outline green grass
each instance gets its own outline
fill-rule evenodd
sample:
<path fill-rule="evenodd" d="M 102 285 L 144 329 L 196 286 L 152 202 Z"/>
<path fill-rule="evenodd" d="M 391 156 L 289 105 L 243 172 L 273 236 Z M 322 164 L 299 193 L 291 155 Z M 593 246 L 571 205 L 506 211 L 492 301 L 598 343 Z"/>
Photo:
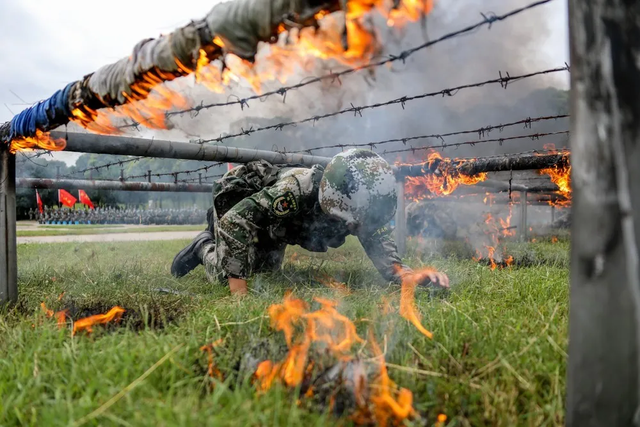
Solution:
<path fill-rule="evenodd" d="M 87 228 L 75 228 L 83 226 L 53 226 L 45 228 L 43 227 L 36 230 L 17 230 L 17 237 L 49 236 L 72 235 L 86 235 L 105 234 L 128 233 L 141 233 L 158 232 L 181 231 L 201 231 L 205 229 L 207 225 L 172 225 L 147 227 L 143 226 L 139 227 L 105 228 L 107 229 L 95 228 L 89 228 L 93 226 L 88 225 Z"/>
<path fill-rule="evenodd" d="M 251 372 L 243 368 L 247 356 L 279 359 L 286 351 L 283 335 L 272 330 L 265 315 L 270 304 L 281 301 L 286 290 L 310 302 L 314 295 L 340 299 L 339 311 L 355 321 L 360 336 L 365 338 L 371 325 L 386 353 L 391 379 L 414 392 L 414 406 L 419 415 L 409 425 L 432 425 L 438 413 L 448 414 L 450 426 L 527 426 L 562 425 L 565 387 L 568 299 L 567 242 L 514 245 L 526 256 L 541 256 L 540 264 L 494 271 L 462 257 L 461 249 L 449 249 L 450 257 L 430 256 L 428 249 L 413 250 L 407 260 L 413 266 L 432 265 L 450 274 L 453 291 L 445 294 L 418 290 L 417 301 L 423 324 L 435 334 L 430 341 L 396 313 L 385 315 L 379 309 L 384 296 L 397 308 L 400 288 L 384 283 L 355 241 L 325 255 L 290 250 L 282 272 L 255 277 L 250 283 L 251 295 L 241 301 L 229 296 L 226 287 L 207 283 L 201 267 L 179 281 L 169 275 L 170 260 L 186 241 L 91 244 L 19 245 L 19 303 L 0 317 L 0 425 L 78 425 L 78 420 L 90 425 L 158 426 L 173 425 L 349 425 L 346 415 L 335 419 L 324 406 L 303 398 L 298 406 L 295 391 L 277 387 L 260 396 L 248 379 Z M 127 310 L 120 325 L 97 326 L 92 335 L 71 335 L 69 329 L 59 330 L 52 319 L 45 318 L 39 306 L 43 300 L 52 310 L 69 309 L 74 320 L 119 305 Z M 227 379 L 212 388 L 206 373 L 206 358 L 199 347 L 222 337 L 224 344 L 216 350 L 216 363 Z M 316 278 L 324 273 L 345 282 L 352 292 L 343 296 L 317 282 Z M 103 406 L 119 393 L 121 397 L 109 406 Z M 151 368 L 149 375 L 139 380 Z"/>

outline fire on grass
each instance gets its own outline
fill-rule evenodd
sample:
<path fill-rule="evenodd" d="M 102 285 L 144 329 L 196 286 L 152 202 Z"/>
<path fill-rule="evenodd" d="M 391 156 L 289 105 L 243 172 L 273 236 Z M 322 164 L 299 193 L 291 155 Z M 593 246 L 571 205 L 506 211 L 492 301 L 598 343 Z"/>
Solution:
<path fill-rule="evenodd" d="M 258 393 L 264 393 L 278 383 L 290 388 L 299 388 L 301 399 L 318 398 L 328 403 L 332 411 L 338 406 L 345 406 L 344 400 L 350 402 L 351 413 L 350 417 L 356 424 L 397 425 L 417 415 L 413 405 L 413 395 L 411 391 L 394 383 L 387 372 L 384 353 L 378 344 L 371 327 L 366 340 L 359 335 L 354 322 L 338 311 L 338 302 L 317 296 L 314 300 L 320 307 L 312 312 L 308 303 L 287 293 L 281 303 L 271 305 L 268 310 L 272 328 L 283 333 L 288 350 L 286 356 L 280 361 L 264 360 L 259 363 L 253 374 L 253 380 Z M 432 333 L 422 326 L 414 300 L 415 287 L 435 270 L 424 269 L 404 276 L 402 285 L 399 311 L 401 316 L 408 320 L 425 336 L 432 338 Z M 221 380 L 221 375 L 213 359 L 213 349 L 220 344 L 219 340 L 214 343 L 200 348 L 208 354 L 209 376 Z M 447 418 L 441 414 L 438 421 L 443 422 Z M 362 358 L 364 354 L 370 355 L 368 359 Z"/>
<path fill-rule="evenodd" d="M 82 331 L 90 334 L 93 330 L 93 326 L 97 324 L 105 324 L 111 322 L 116 322 L 120 320 L 125 310 L 119 306 L 115 306 L 106 313 L 94 315 L 79 319 L 71 324 L 73 324 L 72 334 L 74 335 Z M 47 307 L 44 301 L 41 305 L 42 310 L 47 317 L 56 319 L 58 327 L 62 329 L 66 327 L 67 321 L 69 314 L 68 310 L 63 310 L 55 312 Z"/>
<path fill-rule="evenodd" d="M 515 236 L 516 230 L 511 225 L 511 221 L 513 213 L 513 202 L 508 205 L 508 215 L 504 219 L 497 216 L 490 212 L 485 214 L 484 225 L 484 233 L 489 242 L 483 244 L 483 249 L 476 248 L 476 256 L 472 259 L 477 262 L 488 261 L 491 270 L 512 266 L 514 262 L 514 256 L 505 254 L 504 239 Z M 484 202 L 486 205 L 491 206 L 493 201 L 493 195 L 487 192 Z"/>

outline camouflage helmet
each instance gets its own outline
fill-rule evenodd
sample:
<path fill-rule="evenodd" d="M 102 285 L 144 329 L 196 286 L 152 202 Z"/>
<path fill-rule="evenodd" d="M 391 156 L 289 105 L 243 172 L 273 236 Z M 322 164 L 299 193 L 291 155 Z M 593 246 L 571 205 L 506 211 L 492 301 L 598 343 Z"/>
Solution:
<path fill-rule="evenodd" d="M 382 157 L 371 151 L 360 149 L 351 149 L 335 156 L 326 167 L 320 183 L 319 198 L 320 206 L 325 213 L 343 220 L 350 226 L 368 230 L 374 230 L 386 224 L 394 215 L 397 201 L 395 187 L 396 183 L 393 171 L 390 166 Z"/>

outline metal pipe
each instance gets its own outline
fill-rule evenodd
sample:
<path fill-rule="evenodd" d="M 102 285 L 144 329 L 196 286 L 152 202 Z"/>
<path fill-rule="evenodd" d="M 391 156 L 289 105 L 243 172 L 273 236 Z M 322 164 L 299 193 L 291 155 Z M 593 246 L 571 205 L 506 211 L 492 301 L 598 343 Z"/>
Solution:
<path fill-rule="evenodd" d="M 17 186 L 24 188 L 47 189 L 68 189 L 130 191 L 159 192 L 188 192 L 211 193 L 213 186 L 205 184 L 169 183 L 160 183 L 138 182 L 75 180 L 66 179 L 60 180 L 40 178 L 17 178 Z"/>
<path fill-rule="evenodd" d="M 7 149 L 2 149 L 0 153 L 0 266 L 0 304 L 11 302 L 16 302 L 18 297 L 17 278 L 16 224 L 16 194 L 15 190 L 16 186 L 15 175 L 15 155 L 11 154 Z"/>
<path fill-rule="evenodd" d="M 460 172 L 466 175 L 475 175 L 485 172 L 494 172 L 516 170 L 538 170 L 567 164 L 568 160 L 568 154 L 552 154 L 541 155 L 533 154 L 519 154 L 469 159 L 452 159 L 450 164 Z M 421 176 L 432 173 L 437 173 L 439 166 L 444 162 L 437 160 L 432 161 L 434 162 L 411 165 L 401 165 L 397 166 L 397 173 L 403 176 Z"/>
<path fill-rule="evenodd" d="M 118 137 L 93 134 L 75 133 L 51 132 L 53 138 L 66 138 L 67 144 L 64 151 L 101 154 L 124 155 L 208 161 L 245 163 L 257 160 L 265 160 L 273 164 L 299 164 L 307 166 L 318 164 L 326 166 L 331 158 L 322 156 L 306 155 L 295 153 L 280 153 L 272 151 L 241 148 L 223 145 L 212 145 L 126 137 Z"/>

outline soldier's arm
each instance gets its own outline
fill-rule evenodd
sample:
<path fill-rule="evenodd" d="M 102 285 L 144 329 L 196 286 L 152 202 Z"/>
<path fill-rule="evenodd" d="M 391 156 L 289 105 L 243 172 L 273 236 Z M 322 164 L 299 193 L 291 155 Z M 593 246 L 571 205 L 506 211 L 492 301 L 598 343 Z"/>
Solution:
<path fill-rule="evenodd" d="M 392 237 L 390 232 L 387 227 L 382 227 L 370 236 L 359 236 L 359 239 L 364 249 L 376 268 L 385 280 L 400 283 L 402 274 L 411 271 L 409 267 L 403 264 L 397 252 L 396 244 Z"/>
<path fill-rule="evenodd" d="M 218 221 L 218 237 L 223 240 L 228 250 L 222 253 L 220 262 L 225 272 L 230 278 L 247 280 L 251 272 L 251 255 L 258 238 L 258 232 L 276 221 L 293 215 L 300 210 L 299 204 L 301 189 L 297 179 L 293 177 L 288 177 L 277 182 L 274 186 L 266 188 L 236 204 Z"/>
<path fill-rule="evenodd" d="M 398 284 L 402 282 L 402 277 L 414 273 L 411 268 L 403 264 L 397 252 L 396 244 L 392 237 L 390 232 L 387 227 L 383 227 L 370 236 L 366 237 L 358 237 L 363 247 L 376 268 L 385 279 Z M 419 275 L 418 281 L 422 284 L 433 284 L 445 288 L 449 288 L 449 280 L 446 274 L 434 271 L 430 271 Z"/>

